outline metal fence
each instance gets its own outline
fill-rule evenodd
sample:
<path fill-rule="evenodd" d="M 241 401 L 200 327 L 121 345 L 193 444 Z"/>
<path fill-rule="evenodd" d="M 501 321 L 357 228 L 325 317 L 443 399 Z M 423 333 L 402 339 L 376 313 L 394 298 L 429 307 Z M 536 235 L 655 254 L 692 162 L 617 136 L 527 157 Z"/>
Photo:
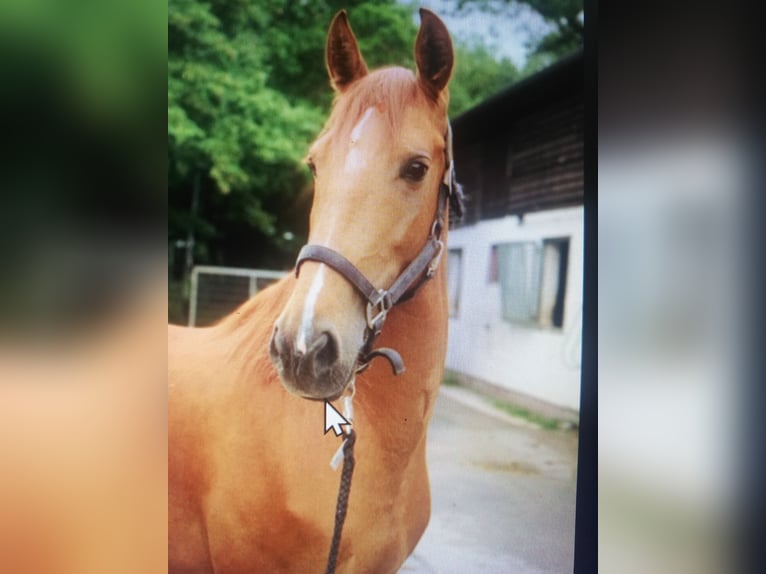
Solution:
<path fill-rule="evenodd" d="M 287 272 L 270 270 L 209 266 L 195 266 L 192 271 L 191 276 L 188 326 L 204 326 L 213 324 L 231 312 L 248 299 L 264 288 L 285 276 Z"/>

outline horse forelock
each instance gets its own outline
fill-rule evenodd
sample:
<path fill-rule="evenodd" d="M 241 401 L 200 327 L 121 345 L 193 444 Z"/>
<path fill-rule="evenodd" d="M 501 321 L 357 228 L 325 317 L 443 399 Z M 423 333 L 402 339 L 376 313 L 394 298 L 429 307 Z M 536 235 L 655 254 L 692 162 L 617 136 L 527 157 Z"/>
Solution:
<path fill-rule="evenodd" d="M 320 137 L 324 136 L 345 138 L 349 137 L 354 127 L 361 119 L 369 108 L 374 108 L 385 117 L 392 136 L 397 136 L 404 114 L 407 109 L 417 105 L 431 107 L 443 105 L 446 113 L 446 89 L 444 95 L 445 99 L 435 103 L 428 99 L 420 87 L 414 73 L 410 70 L 400 67 L 387 67 L 375 70 L 353 84 L 345 91 L 337 95 L 330 117 Z"/>

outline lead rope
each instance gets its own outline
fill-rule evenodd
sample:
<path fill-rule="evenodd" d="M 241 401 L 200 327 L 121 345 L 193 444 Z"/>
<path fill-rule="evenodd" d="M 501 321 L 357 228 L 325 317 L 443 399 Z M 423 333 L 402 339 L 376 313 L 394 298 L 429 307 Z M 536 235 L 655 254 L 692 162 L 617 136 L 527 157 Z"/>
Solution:
<path fill-rule="evenodd" d="M 350 430 L 346 431 L 347 437 L 344 442 L 342 449 L 343 455 L 343 464 L 339 489 L 336 505 L 335 521 L 332 541 L 327 563 L 326 574 L 334 574 L 335 570 L 342 530 L 345 521 L 355 461 L 353 453 L 353 449 L 356 439 L 355 431 L 351 428 Z"/>

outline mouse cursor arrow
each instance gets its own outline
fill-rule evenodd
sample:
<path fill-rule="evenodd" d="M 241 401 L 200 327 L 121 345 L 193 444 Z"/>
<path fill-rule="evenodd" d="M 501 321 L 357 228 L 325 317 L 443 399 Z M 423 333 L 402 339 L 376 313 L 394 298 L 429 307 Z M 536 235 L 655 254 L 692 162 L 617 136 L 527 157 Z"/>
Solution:
<path fill-rule="evenodd" d="M 324 435 L 331 429 L 334 431 L 335 436 L 339 436 L 343 433 L 341 426 L 351 424 L 346 418 L 331 405 L 329 401 L 325 401 L 325 410 Z"/>

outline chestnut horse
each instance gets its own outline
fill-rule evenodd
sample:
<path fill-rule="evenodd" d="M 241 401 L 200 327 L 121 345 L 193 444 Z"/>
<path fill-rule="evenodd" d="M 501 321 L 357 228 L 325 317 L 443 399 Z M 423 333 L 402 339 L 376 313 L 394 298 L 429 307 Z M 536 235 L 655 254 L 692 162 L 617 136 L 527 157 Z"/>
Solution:
<path fill-rule="evenodd" d="M 415 42 L 416 73 L 395 66 L 368 72 L 344 10 L 335 15 L 328 34 L 325 59 L 336 98 L 330 118 L 309 152 L 308 162 L 315 177 L 315 197 L 310 216 L 309 245 L 299 259 L 299 272 L 267 288 L 213 328 L 169 328 L 169 572 L 179 573 L 323 572 L 333 531 L 339 474 L 327 465 L 341 441 L 324 429 L 324 399 L 334 400 L 355 390 L 356 469 L 338 557 L 338 572 L 396 572 L 418 542 L 430 518 L 430 496 L 425 454 L 426 431 L 443 373 L 448 317 L 445 267 L 437 265 L 446 236 L 447 203 L 459 207 L 459 191 L 453 188 L 447 86 L 453 67 L 453 46 L 444 24 L 431 12 L 421 9 L 421 26 Z M 395 377 L 385 357 L 398 369 L 403 358 L 407 370 Z M 391 348 L 373 350 L 372 342 Z"/>

